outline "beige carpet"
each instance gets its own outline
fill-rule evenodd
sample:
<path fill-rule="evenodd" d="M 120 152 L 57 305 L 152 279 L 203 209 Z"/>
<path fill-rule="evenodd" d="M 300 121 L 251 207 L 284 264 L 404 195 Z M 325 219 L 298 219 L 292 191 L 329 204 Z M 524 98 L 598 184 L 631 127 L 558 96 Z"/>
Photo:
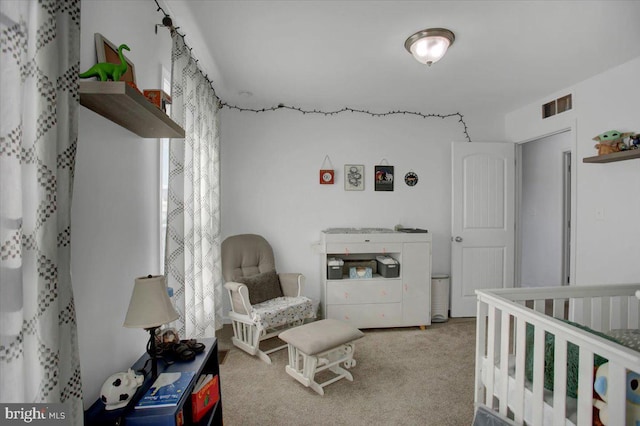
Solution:
<path fill-rule="evenodd" d="M 445 323 L 435 324 L 423 331 L 418 328 L 404 328 L 363 330 L 366 336 L 356 342 L 355 358 L 358 364 L 350 370 L 354 377 L 354 381 L 341 380 L 324 388 L 326 394 L 322 396 L 307 388 L 285 373 L 284 368 L 288 361 L 286 349 L 272 354 L 273 363 L 269 365 L 233 347 L 230 342 L 231 328 L 227 324 L 218 334 L 220 348 L 230 350 L 220 367 L 224 426 L 251 425 L 448 425 L 456 426 L 471 425 L 473 418 L 473 396 L 475 329 L 475 319 L 452 319 Z M 271 344 L 280 343 L 279 339 L 272 339 Z"/>

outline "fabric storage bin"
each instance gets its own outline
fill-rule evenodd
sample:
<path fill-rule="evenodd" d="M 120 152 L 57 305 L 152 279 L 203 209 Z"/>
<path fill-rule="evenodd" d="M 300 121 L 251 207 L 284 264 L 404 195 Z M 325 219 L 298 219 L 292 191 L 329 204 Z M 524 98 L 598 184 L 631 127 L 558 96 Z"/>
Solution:
<path fill-rule="evenodd" d="M 343 272 L 344 260 L 337 258 L 327 258 L 327 279 L 343 279 Z"/>
<path fill-rule="evenodd" d="M 377 256 L 376 258 L 378 274 L 386 278 L 395 278 L 399 277 L 399 272 L 400 266 L 397 260 L 389 256 Z"/>

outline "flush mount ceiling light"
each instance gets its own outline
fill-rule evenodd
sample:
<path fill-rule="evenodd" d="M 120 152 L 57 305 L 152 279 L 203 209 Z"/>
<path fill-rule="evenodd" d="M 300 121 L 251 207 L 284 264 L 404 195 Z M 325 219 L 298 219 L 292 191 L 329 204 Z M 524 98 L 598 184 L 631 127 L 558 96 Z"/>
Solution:
<path fill-rule="evenodd" d="M 429 66 L 438 61 L 444 56 L 448 49 L 453 43 L 455 39 L 453 32 L 443 28 L 433 28 L 417 32 L 409 37 L 405 42 L 405 47 L 413 56 L 419 62 Z"/>

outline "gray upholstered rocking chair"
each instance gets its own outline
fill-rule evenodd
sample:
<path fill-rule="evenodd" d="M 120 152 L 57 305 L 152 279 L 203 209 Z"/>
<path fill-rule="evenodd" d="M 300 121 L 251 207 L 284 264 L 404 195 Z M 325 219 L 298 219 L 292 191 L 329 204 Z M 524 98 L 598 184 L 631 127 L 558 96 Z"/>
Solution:
<path fill-rule="evenodd" d="M 251 234 L 244 234 L 229 237 L 223 241 L 221 249 L 222 263 L 222 272 L 229 295 L 231 304 L 229 316 L 232 321 L 234 336 L 231 340 L 235 346 L 248 353 L 255 356 L 270 364 L 271 360 L 268 354 L 286 348 L 286 344 L 264 352 L 259 347 L 261 341 L 277 336 L 283 331 L 302 324 L 307 318 L 315 318 L 315 311 L 311 300 L 303 295 L 304 275 L 297 273 L 276 273 L 273 251 L 270 245 L 262 236 Z"/>

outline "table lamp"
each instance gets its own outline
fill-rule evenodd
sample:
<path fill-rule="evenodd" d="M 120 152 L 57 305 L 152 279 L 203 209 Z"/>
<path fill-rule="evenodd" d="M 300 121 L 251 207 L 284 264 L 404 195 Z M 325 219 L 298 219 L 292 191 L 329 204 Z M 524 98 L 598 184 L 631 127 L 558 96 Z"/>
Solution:
<path fill-rule="evenodd" d="M 174 308 L 168 295 L 166 286 L 164 276 L 159 276 L 147 275 L 149 276 L 136 278 L 129 306 L 123 326 L 130 328 L 143 328 L 150 332 L 150 337 L 147 347 L 147 352 L 151 358 L 152 366 L 152 378 L 157 378 L 157 357 L 155 333 L 160 326 L 175 320 L 179 318 L 179 314 Z"/>

